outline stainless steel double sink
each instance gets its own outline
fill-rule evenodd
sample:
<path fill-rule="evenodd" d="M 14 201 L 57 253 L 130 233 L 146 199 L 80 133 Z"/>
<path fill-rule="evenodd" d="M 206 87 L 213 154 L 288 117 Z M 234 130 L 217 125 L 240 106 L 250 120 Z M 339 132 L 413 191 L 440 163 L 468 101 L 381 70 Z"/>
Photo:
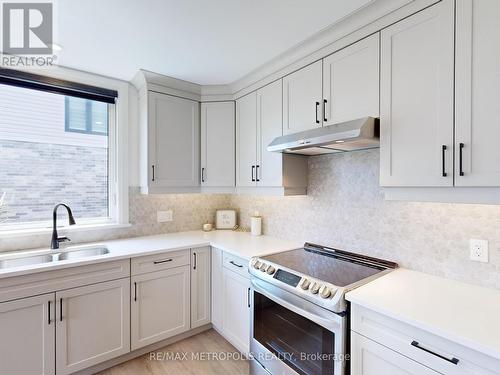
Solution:
<path fill-rule="evenodd" d="M 39 254 L 34 255 L 32 254 L 28 255 L 8 256 L 4 258 L 0 258 L 0 269 L 5 269 L 9 268 L 27 266 L 67 260 L 73 260 L 104 255 L 109 254 L 109 249 L 102 245 L 97 245 L 93 246 L 81 246 L 68 248 L 63 251 L 52 250 Z"/>

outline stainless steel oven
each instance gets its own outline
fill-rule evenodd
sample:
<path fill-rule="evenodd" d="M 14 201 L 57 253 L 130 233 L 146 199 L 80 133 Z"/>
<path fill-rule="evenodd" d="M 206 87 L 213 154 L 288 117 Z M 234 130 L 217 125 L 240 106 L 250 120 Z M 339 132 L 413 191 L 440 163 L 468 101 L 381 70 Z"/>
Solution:
<path fill-rule="evenodd" d="M 345 341 L 347 320 L 346 316 L 334 313 L 278 287 L 253 277 L 252 281 L 253 295 L 253 314 L 251 322 L 251 339 L 250 348 L 252 356 L 251 367 L 251 374 L 275 375 L 290 374 L 313 375 L 345 375 L 346 354 Z"/>

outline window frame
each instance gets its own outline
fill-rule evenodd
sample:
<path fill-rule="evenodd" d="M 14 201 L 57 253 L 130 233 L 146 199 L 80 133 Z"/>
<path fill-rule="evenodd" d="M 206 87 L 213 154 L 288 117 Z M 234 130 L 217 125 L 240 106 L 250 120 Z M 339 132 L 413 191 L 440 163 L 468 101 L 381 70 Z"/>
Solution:
<path fill-rule="evenodd" d="M 115 90 L 119 94 L 114 104 L 108 103 L 108 217 L 76 219 L 77 224 L 70 227 L 65 220 L 58 220 L 58 228 L 71 232 L 75 231 L 102 230 L 106 228 L 121 228 L 130 226 L 129 222 L 128 181 L 128 115 L 129 110 L 128 106 L 129 86 L 127 82 L 79 71 L 75 71 L 64 68 L 56 67 L 45 76 L 47 79 L 68 80 L 76 84 L 93 85 L 108 90 Z M 49 233 L 52 229 L 52 216 L 43 221 L 12 223 L 0 223 L 0 238 L 33 235 L 38 235 L 42 233 Z"/>
<path fill-rule="evenodd" d="M 88 99 L 81 99 L 86 101 L 85 104 L 85 125 L 86 129 L 84 130 L 72 128 L 70 126 L 69 105 L 69 101 L 68 99 L 69 95 L 65 95 L 65 103 L 64 107 L 65 113 L 64 112 L 65 132 L 71 132 L 84 134 L 99 135 L 109 135 L 109 102 L 108 105 L 108 117 L 107 122 L 108 128 L 108 132 L 93 131 L 92 126 L 92 119 L 93 103 L 95 102 Z"/>

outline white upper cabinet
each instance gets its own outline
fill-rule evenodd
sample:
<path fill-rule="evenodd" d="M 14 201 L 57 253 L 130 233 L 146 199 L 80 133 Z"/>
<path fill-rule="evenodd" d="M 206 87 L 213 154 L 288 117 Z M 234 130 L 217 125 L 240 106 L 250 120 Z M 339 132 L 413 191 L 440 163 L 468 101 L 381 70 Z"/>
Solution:
<path fill-rule="evenodd" d="M 283 134 L 290 134 L 319 127 L 322 127 L 322 101 L 323 103 L 322 90 L 323 81 L 322 72 L 322 61 L 319 60 L 283 78 Z"/>
<path fill-rule="evenodd" d="M 364 117 L 379 117 L 379 33 L 376 33 L 327 57 L 323 61 L 323 126 Z"/>
<path fill-rule="evenodd" d="M 433 187 L 453 185 L 453 143 L 454 49 L 454 12 L 452 0 L 443 1 L 417 13 L 381 31 L 381 90 L 380 94 L 381 106 L 381 129 L 380 133 L 381 147 L 380 156 L 381 170 L 380 181 L 382 186 L 426 186 Z"/>
<path fill-rule="evenodd" d="M 142 130 L 145 134 L 142 142 L 143 164 L 147 164 L 147 170 L 142 172 L 142 184 L 143 192 L 150 193 L 175 192 L 186 192 L 199 190 L 200 127 L 199 108 L 199 102 L 152 91 L 147 91 L 147 105 L 140 106 L 146 111 L 147 128 Z"/>
<path fill-rule="evenodd" d="M 278 80 L 241 98 L 236 101 L 236 142 L 237 146 L 236 155 L 237 165 L 236 169 L 237 179 L 236 183 L 238 187 L 279 188 L 278 195 L 292 195 L 305 194 L 307 187 L 307 158 L 297 155 L 289 155 L 267 151 L 267 146 L 277 137 L 282 136 L 282 80 Z"/>
<path fill-rule="evenodd" d="M 456 14 L 456 100 L 455 139 L 455 186 L 500 186 L 500 119 L 498 112 L 500 93 L 500 25 L 498 19 L 500 12 L 500 0 L 458 0 Z"/>
<path fill-rule="evenodd" d="M 0 345 L 0 374 L 55 375 L 55 314 L 54 293 L 39 296 L 21 299 L 9 302 L 0 303 L 0 330 L 1 334 Z"/>
<path fill-rule="evenodd" d="M 282 106 L 282 80 L 278 80 L 262 88 L 257 91 L 257 111 L 258 115 L 257 138 L 257 186 L 282 186 L 283 182 L 282 170 L 283 162 L 283 155 L 279 153 L 267 151 L 267 146 L 277 137 L 283 135 Z"/>
<path fill-rule="evenodd" d="M 256 167 L 257 139 L 257 99 L 256 92 L 252 92 L 236 101 L 236 133 L 237 139 L 236 170 L 236 180 L 237 186 L 246 187 L 252 187 L 256 186 L 256 177 L 255 179 Z"/>
<path fill-rule="evenodd" d="M 235 105 L 234 101 L 223 102 L 201 103 L 201 185 L 205 187 L 231 187 L 235 186 Z"/>

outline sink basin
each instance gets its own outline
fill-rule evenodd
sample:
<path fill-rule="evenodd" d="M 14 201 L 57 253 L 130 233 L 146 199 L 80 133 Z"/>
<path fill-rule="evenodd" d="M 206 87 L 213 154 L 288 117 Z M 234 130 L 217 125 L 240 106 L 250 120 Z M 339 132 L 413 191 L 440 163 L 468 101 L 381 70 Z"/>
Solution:
<path fill-rule="evenodd" d="M 71 260 L 83 258 L 96 256 L 105 255 L 109 253 L 109 251 L 106 247 L 102 246 L 97 246 L 93 247 L 89 247 L 85 248 L 73 249 L 74 250 L 68 249 L 67 251 L 63 252 L 58 255 L 58 260 Z"/>
<path fill-rule="evenodd" d="M 52 254 L 45 254 L 43 255 L 29 256 L 21 257 L 17 258 L 5 259 L 0 260 L 0 269 L 4 269 L 8 268 L 25 266 L 34 265 L 45 263 L 54 261 Z"/>

